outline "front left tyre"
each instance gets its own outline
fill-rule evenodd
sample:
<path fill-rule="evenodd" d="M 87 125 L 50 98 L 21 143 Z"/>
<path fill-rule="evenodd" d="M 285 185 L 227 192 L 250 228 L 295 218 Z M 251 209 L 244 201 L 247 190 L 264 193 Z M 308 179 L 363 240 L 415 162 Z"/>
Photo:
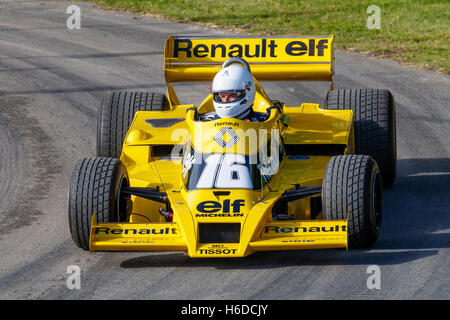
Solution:
<path fill-rule="evenodd" d="M 129 214 L 131 211 L 129 198 L 121 195 L 121 189 L 130 185 L 127 172 L 121 161 L 117 159 L 100 157 L 96 158 L 91 157 L 84 159 L 75 166 L 69 185 L 68 196 L 68 211 L 69 225 L 72 237 L 75 243 L 82 249 L 89 250 L 89 242 L 91 227 L 92 215 L 96 212 L 97 222 L 126 222 L 129 218 Z"/>

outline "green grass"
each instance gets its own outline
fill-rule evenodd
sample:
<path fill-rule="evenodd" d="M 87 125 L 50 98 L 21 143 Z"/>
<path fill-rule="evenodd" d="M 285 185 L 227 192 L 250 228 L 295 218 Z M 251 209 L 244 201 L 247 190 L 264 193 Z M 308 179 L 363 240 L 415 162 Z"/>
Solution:
<path fill-rule="evenodd" d="M 156 14 L 171 20 L 216 25 L 222 28 L 238 32 L 269 35 L 288 34 L 310 35 L 317 34 L 336 34 L 335 44 L 337 49 L 362 52 L 446 73 L 450 74 L 450 55 L 449 51 L 450 35 L 450 5 L 448 0 L 437 1 L 429 0 L 372 0 L 368 1 L 346 0 L 251 0 L 247 1 L 239 0 L 94 0 L 90 1 L 105 8 L 127 10 L 131 12 Z M 365 26 L 368 18 L 367 7 L 374 4 L 381 8 L 381 29 L 370 30 Z"/>

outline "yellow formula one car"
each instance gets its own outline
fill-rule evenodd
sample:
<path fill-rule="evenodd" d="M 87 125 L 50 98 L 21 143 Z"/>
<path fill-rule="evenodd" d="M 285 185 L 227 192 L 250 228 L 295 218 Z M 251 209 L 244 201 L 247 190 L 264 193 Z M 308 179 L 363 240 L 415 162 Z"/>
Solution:
<path fill-rule="evenodd" d="M 299 37 L 171 37 L 165 43 L 165 73 L 168 94 L 117 91 L 104 98 L 99 110 L 97 136 L 97 157 L 85 158 L 75 167 L 69 186 L 68 209 L 71 235 L 76 244 L 85 250 L 136 251 L 185 251 L 191 257 L 243 257 L 257 251 L 335 248 L 365 248 L 374 244 L 380 232 L 383 207 L 383 189 L 394 184 L 396 168 L 395 101 L 389 91 L 378 89 L 333 90 L 333 36 Z M 252 122 L 231 118 L 201 121 L 201 115 L 214 110 L 212 93 L 198 106 L 180 104 L 173 86 L 174 82 L 211 81 L 221 66 L 237 63 L 250 70 L 255 80 L 256 93 L 253 110 L 267 114 L 266 121 Z M 268 97 L 258 81 L 296 80 L 331 81 L 331 87 L 323 105 L 304 103 L 298 106 L 289 106 Z"/>

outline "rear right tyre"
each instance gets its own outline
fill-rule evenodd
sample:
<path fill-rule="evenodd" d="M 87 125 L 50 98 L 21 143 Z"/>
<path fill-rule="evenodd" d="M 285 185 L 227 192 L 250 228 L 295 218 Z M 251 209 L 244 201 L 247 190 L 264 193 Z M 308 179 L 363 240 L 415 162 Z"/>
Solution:
<path fill-rule="evenodd" d="M 394 183 L 396 176 L 396 165 L 397 161 L 396 142 L 396 133 L 395 104 L 393 96 L 388 90 L 380 89 L 346 89 L 329 91 L 323 107 L 324 109 L 335 110 L 352 110 L 354 114 L 354 118 L 355 154 L 369 155 L 376 161 L 380 169 L 382 175 L 384 188 L 388 188 Z"/>

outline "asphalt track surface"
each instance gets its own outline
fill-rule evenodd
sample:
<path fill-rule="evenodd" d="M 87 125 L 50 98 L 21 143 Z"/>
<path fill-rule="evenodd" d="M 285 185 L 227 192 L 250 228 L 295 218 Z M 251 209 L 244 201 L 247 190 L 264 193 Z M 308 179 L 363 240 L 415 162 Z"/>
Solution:
<path fill-rule="evenodd" d="M 84 156 L 95 156 L 96 116 L 101 96 L 114 89 L 164 91 L 163 46 L 169 34 L 223 34 L 221 30 L 142 17 L 126 13 L 110 12 L 94 8 L 88 3 L 81 3 L 81 30 L 67 30 L 66 23 L 68 2 L 52 1 L 0 1 L 0 299 L 298 299 L 449 299 L 450 213 L 450 77 L 429 71 L 420 71 L 360 54 L 336 52 L 336 88 L 388 88 L 395 97 L 397 109 L 398 174 L 394 187 L 386 191 L 382 232 L 375 246 L 368 250 L 336 250 L 257 253 L 243 259 L 192 259 L 180 252 L 138 253 L 88 253 L 76 247 L 69 233 L 66 202 L 68 182 L 75 164 Z M 292 106 L 307 102 L 322 103 L 326 88 L 322 83 L 262 83 L 270 95 Z M 177 88 L 184 103 L 199 102 L 208 93 L 204 85 L 188 84 Z M 81 290 L 69 290 L 66 285 L 70 264 L 81 267 Z M 367 289 L 368 268 L 377 264 L 381 273 L 381 289 Z"/>

